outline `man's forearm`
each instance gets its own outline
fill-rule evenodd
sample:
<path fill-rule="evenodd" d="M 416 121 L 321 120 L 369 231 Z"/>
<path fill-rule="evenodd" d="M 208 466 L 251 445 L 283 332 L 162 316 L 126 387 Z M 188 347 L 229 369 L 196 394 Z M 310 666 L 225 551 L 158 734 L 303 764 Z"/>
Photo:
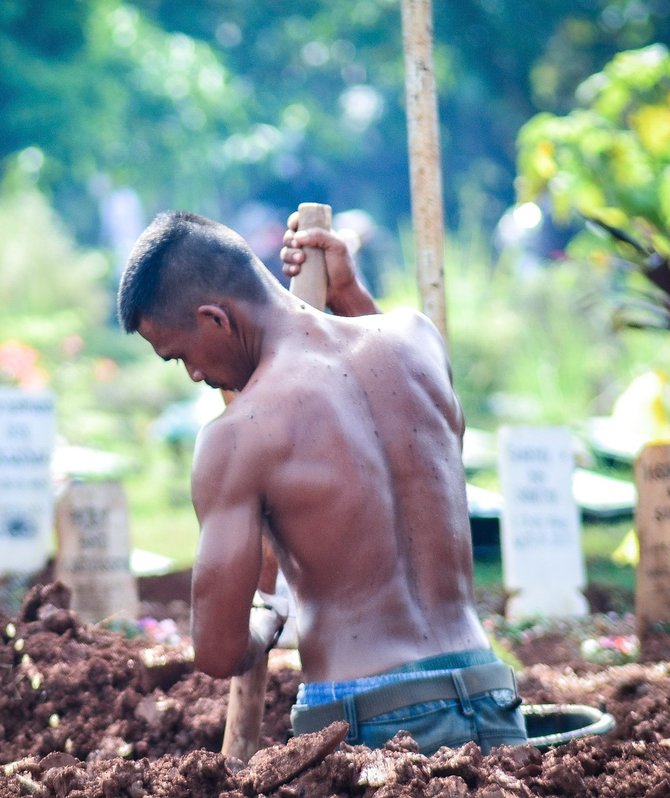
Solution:
<path fill-rule="evenodd" d="M 256 606 L 251 609 L 249 619 L 249 630 L 244 640 L 238 640 L 237 644 L 225 634 L 225 630 L 220 629 L 219 624 L 209 625 L 205 632 L 198 612 L 192 618 L 192 634 L 194 650 L 194 661 L 197 668 L 216 678 L 225 678 L 243 673 L 253 667 L 276 643 L 287 616 L 271 606 Z"/>
<path fill-rule="evenodd" d="M 348 288 L 339 290 L 336 296 L 329 297 L 329 306 L 333 313 L 340 316 L 351 317 L 381 313 L 381 310 L 369 292 L 361 282 L 356 278 L 346 287 Z"/>

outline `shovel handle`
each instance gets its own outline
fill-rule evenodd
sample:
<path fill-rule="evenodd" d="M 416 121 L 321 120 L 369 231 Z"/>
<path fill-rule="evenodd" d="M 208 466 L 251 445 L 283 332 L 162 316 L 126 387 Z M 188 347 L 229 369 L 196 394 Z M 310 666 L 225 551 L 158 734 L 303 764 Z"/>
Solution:
<path fill-rule="evenodd" d="M 291 293 L 317 309 L 322 310 L 326 307 L 327 277 L 324 250 L 308 247 L 304 247 L 305 259 L 299 274 L 293 277 L 290 282 L 290 289 Z M 298 204 L 298 230 L 304 230 L 312 228 L 322 228 L 329 231 L 332 223 L 332 207 L 324 204 L 307 202 Z"/>

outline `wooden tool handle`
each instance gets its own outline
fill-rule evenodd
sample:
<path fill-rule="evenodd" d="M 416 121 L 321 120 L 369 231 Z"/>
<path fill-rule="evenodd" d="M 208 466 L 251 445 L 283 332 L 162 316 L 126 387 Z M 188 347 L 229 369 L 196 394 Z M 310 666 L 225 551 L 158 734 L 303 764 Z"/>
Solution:
<path fill-rule="evenodd" d="M 305 248 L 305 260 L 299 274 L 292 278 L 290 284 L 290 292 L 319 310 L 323 310 L 326 306 L 327 276 L 324 251 L 316 248 Z M 298 229 L 322 228 L 329 231 L 332 223 L 332 211 L 329 205 L 317 203 L 301 203 L 298 207 Z"/>
<path fill-rule="evenodd" d="M 258 749 L 259 740 L 264 711 L 265 698 L 267 687 L 267 674 L 268 658 L 265 656 L 249 670 L 242 674 L 231 678 L 223 741 L 221 751 L 224 756 L 237 758 L 246 764 Z"/>

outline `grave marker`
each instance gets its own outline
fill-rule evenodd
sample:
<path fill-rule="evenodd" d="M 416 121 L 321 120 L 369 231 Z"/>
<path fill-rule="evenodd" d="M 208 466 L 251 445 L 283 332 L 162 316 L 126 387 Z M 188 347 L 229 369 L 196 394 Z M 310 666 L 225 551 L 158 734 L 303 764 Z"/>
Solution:
<path fill-rule="evenodd" d="M 636 615 L 638 634 L 641 640 L 646 636 L 652 624 L 670 624 L 670 444 L 652 443 L 644 447 L 635 463 L 635 477 L 638 490 L 638 501 L 635 514 L 635 519 L 639 545 L 639 559 L 636 576 Z"/>
<path fill-rule="evenodd" d="M 74 480 L 66 487 L 56 506 L 56 524 L 59 546 L 55 575 L 72 589 L 72 607 L 86 622 L 97 622 L 111 617 L 133 619 L 138 613 L 138 597 L 137 586 L 130 570 L 130 539 L 127 500 L 121 484 L 117 481 L 85 482 Z"/>
<path fill-rule="evenodd" d="M 508 426 L 499 431 L 499 468 L 503 499 L 501 519 L 501 536 L 504 585 L 510 595 L 506 609 L 507 618 L 514 619 L 542 616 L 547 617 L 579 616 L 588 613 L 588 604 L 581 591 L 585 583 L 585 569 L 581 546 L 579 512 L 573 495 L 572 482 L 574 458 L 570 434 L 565 428 Z"/>
<path fill-rule="evenodd" d="M 29 574 L 40 570 L 46 563 L 49 555 L 53 525 L 53 496 L 50 469 L 55 433 L 55 408 L 53 395 L 47 391 L 29 392 L 18 388 L 2 387 L 0 391 L 0 574 Z"/>

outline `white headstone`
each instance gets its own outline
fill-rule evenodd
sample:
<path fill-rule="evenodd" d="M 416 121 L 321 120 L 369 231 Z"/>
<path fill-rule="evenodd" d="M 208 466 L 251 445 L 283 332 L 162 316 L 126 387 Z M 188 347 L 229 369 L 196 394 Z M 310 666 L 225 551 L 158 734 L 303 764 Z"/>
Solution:
<path fill-rule="evenodd" d="M 113 617 L 131 619 L 138 617 L 138 595 L 136 582 L 130 571 L 130 536 L 127 500 L 121 484 L 115 481 L 95 482 L 72 481 L 59 498 L 56 509 L 56 523 L 59 547 L 56 562 L 56 577 L 72 589 L 72 607 L 85 621 L 96 622 Z"/>
<path fill-rule="evenodd" d="M 501 543 L 504 585 L 510 595 L 505 612 L 509 619 L 576 616 L 588 613 L 588 604 L 582 592 L 585 582 L 585 568 L 580 536 L 581 531 L 579 513 L 572 491 L 574 459 L 571 437 L 565 428 L 509 426 L 499 431 L 499 466 L 503 500 L 501 520 Z"/>
<path fill-rule="evenodd" d="M 1 387 L 0 392 L 0 575 L 9 573 L 26 574 L 38 571 L 46 564 L 51 547 L 53 527 L 53 494 L 50 469 L 55 433 L 55 407 L 53 394 L 46 392 L 28 392 L 19 388 Z"/>

